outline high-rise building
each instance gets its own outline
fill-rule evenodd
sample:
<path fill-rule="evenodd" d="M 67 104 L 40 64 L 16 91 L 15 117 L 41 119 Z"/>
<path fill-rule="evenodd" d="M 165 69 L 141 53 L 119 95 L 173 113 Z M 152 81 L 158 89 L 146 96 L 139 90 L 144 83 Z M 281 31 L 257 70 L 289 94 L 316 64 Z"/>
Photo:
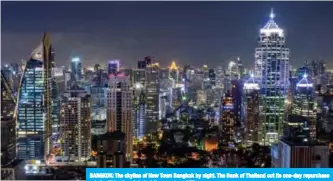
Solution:
<path fill-rule="evenodd" d="M 315 98 L 315 92 L 314 87 L 312 83 L 311 78 L 309 78 L 307 73 L 304 73 L 301 78 L 296 85 L 296 87 L 293 98 L 292 105 L 292 112 L 293 114 L 302 116 L 308 119 L 308 126 L 310 130 L 310 136 L 313 141 L 316 139 L 316 124 L 317 108 L 317 104 Z"/>
<path fill-rule="evenodd" d="M 132 69 L 132 74 L 131 79 L 132 85 L 140 85 L 145 86 L 146 84 L 146 69 L 134 69 L 133 71 Z"/>
<path fill-rule="evenodd" d="M 173 80 L 173 86 L 174 88 L 175 84 L 177 84 L 179 79 L 179 69 L 176 64 L 174 60 L 169 68 L 169 79 Z"/>
<path fill-rule="evenodd" d="M 236 122 L 234 113 L 234 109 L 233 100 L 232 96 L 229 91 L 224 95 L 223 99 L 222 97 L 221 112 L 220 114 L 221 118 L 220 117 L 221 124 L 220 122 L 221 130 L 221 141 L 222 145 L 227 147 L 232 146 L 234 146 L 236 138 Z"/>
<path fill-rule="evenodd" d="M 51 141 L 52 131 L 52 82 L 52 74 L 51 70 L 54 65 L 54 53 L 50 43 L 50 39 L 48 34 L 44 34 L 43 41 L 33 53 L 30 59 L 26 63 L 24 67 L 24 71 L 20 86 L 18 105 L 18 115 L 17 119 L 18 127 L 18 136 L 17 140 L 18 144 L 18 157 L 21 159 L 44 159 L 44 157 L 49 155 L 52 145 Z"/>
<path fill-rule="evenodd" d="M 156 64 L 150 64 L 146 70 L 146 92 L 145 96 L 146 96 L 145 100 L 146 104 L 146 114 L 147 128 L 147 132 L 152 132 L 157 130 L 157 122 L 159 118 L 159 92 L 160 88 L 159 75 L 159 66 Z"/>
<path fill-rule="evenodd" d="M 324 145 L 314 144 L 309 141 L 310 137 L 307 118 L 297 115 L 290 115 L 285 122 L 284 127 L 284 133 L 278 144 L 272 146 L 272 167 L 283 168 L 328 168 L 328 145 Z"/>
<path fill-rule="evenodd" d="M 133 107 L 132 103 L 133 93 L 131 89 L 130 77 L 124 74 L 120 73 L 118 74 L 113 74 L 109 75 L 109 85 L 107 95 L 107 127 L 108 132 L 119 131 L 125 133 L 126 156 L 127 160 L 131 160 L 133 149 L 133 137 L 132 112 Z"/>
<path fill-rule="evenodd" d="M 78 57 L 74 57 L 73 59 L 72 57 L 71 64 L 71 81 L 73 82 L 77 81 L 81 81 L 83 79 L 82 68 L 82 63 L 80 58 Z"/>
<path fill-rule="evenodd" d="M 2 71 L 1 72 L 1 166 L 8 164 L 13 161 L 16 157 L 16 126 L 15 113 L 16 99 L 9 84 L 8 83 L 10 77 L 5 77 Z"/>
<path fill-rule="evenodd" d="M 254 74 L 255 78 L 259 80 L 261 91 L 261 102 L 263 118 L 263 145 L 269 145 L 277 141 L 282 132 L 282 125 L 284 117 L 284 108 L 285 98 L 289 85 L 289 49 L 285 47 L 285 40 L 284 31 L 274 22 L 274 13 L 271 12 L 269 21 L 260 31 L 260 35 L 258 41 L 258 46 L 255 51 L 255 69 Z"/>
<path fill-rule="evenodd" d="M 214 69 L 209 69 L 209 73 L 208 77 L 209 75 L 210 84 L 213 86 L 217 85 L 216 84 L 216 74 Z"/>
<path fill-rule="evenodd" d="M 146 69 L 149 65 L 153 63 L 153 57 L 149 56 L 145 57 L 143 60 L 139 60 L 138 63 L 138 67 L 136 68 L 141 69 Z"/>
<path fill-rule="evenodd" d="M 60 121 L 61 125 L 60 130 L 63 136 L 61 146 L 63 153 L 64 157 L 70 160 L 75 160 L 84 161 L 89 159 L 91 151 L 91 118 L 90 120 L 91 108 L 90 97 L 84 89 L 77 86 L 75 83 L 70 89 L 65 92 L 63 98 L 61 102 L 61 112 Z"/>
<path fill-rule="evenodd" d="M 135 88 L 134 99 L 134 118 L 133 125 L 134 135 L 137 139 L 141 139 L 146 133 L 146 118 L 147 120 L 146 111 L 146 103 L 145 99 L 146 97 L 144 91 L 145 90 L 141 88 Z"/>
<path fill-rule="evenodd" d="M 119 72 L 120 67 L 120 63 L 119 60 L 110 60 L 108 63 L 108 74 L 117 74 L 115 73 Z"/>
<path fill-rule="evenodd" d="M 252 74 L 250 78 L 250 79 L 244 83 L 243 89 L 244 93 L 243 94 L 244 118 L 245 130 L 245 134 L 244 138 L 247 145 L 251 145 L 254 143 L 260 143 L 261 133 L 261 129 L 260 129 L 262 126 L 260 122 L 259 103 L 259 91 L 260 89 L 259 84 L 254 81 L 253 76 Z"/>

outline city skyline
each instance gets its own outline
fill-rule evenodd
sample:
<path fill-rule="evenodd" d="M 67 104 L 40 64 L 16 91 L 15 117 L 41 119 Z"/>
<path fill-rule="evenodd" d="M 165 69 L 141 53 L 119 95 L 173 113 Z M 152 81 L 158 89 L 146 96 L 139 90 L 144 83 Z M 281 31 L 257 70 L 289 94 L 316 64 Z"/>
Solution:
<path fill-rule="evenodd" d="M 108 60 L 119 59 L 122 65 L 134 67 L 138 59 L 148 55 L 154 55 L 163 66 L 169 65 L 172 60 L 176 60 L 177 64 L 186 65 L 184 64 L 200 65 L 204 62 L 210 66 L 219 65 L 226 65 L 229 60 L 239 56 L 247 67 L 253 66 L 254 57 L 253 52 L 257 43 L 258 31 L 269 19 L 270 9 L 274 8 L 277 24 L 286 31 L 286 39 L 287 45 L 291 50 L 291 64 L 296 67 L 301 65 L 305 60 L 323 59 L 327 62 L 329 67 L 333 66 L 330 62 L 333 58 L 331 51 L 333 44 L 330 32 L 333 30 L 333 26 L 328 23 L 333 15 L 330 10 L 333 6 L 333 2 L 242 2 L 242 6 L 237 2 L 193 2 L 189 3 L 181 2 L 84 2 L 2 2 L 3 11 L 2 16 L 2 57 L 3 63 L 14 63 L 23 58 L 27 60 L 32 47 L 36 47 L 44 30 L 51 33 L 51 40 L 55 48 L 57 65 L 68 65 L 70 57 L 77 56 L 82 57 L 82 62 L 85 66 L 97 63 L 106 64 Z M 56 14 L 61 8 L 61 14 Z M 322 12 L 314 14 L 315 10 Z M 14 41 L 18 39 L 23 41 Z"/>

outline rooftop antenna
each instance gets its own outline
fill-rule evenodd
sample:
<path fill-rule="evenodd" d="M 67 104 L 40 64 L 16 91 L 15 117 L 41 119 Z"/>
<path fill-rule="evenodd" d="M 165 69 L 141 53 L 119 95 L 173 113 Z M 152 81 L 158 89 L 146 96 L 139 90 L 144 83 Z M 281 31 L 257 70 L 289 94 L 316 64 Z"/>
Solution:
<path fill-rule="evenodd" d="M 271 8 L 270 18 L 273 19 L 275 18 L 275 16 L 273 8 Z"/>

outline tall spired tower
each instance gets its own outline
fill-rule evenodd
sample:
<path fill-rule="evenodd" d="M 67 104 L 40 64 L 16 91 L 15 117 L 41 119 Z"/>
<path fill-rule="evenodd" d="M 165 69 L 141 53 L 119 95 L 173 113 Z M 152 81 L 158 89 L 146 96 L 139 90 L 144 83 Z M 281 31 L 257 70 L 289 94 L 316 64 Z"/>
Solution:
<path fill-rule="evenodd" d="M 260 84 L 260 88 L 261 98 L 260 102 L 263 122 L 262 127 L 263 133 L 260 143 L 265 145 L 269 145 L 277 141 L 282 133 L 282 125 L 284 117 L 284 101 L 289 85 L 289 49 L 285 47 L 285 35 L 283 30 L 274 22 L 275 15 L 272 9 L 270 16 L 270 18 L 266 25 L 260 30 L 260 35 L 258 39 L 258 45 L 255 51 L 255 77 Z"/>

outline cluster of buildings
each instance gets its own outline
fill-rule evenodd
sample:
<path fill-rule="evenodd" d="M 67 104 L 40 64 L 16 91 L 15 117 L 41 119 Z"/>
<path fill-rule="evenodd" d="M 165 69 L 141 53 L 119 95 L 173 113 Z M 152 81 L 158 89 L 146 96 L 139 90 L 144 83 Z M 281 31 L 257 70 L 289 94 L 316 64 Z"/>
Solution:
<path fill-rule="evenodd" d="M 332 113 L 333 107 L 333 89 L 332 74 L 325 70 L 325 63 L 321 61 L 306 62 L 304 66 L 295 70 L 290 65 L 290 50 L 285 45 L 285 32 L 274 22 L 274 16 L 272 12 L 268 23 L 260 30 L 253 69 L 245 69 L 239 57 L 225 67 L 209 68 L 205 65 L 199 68 L 188 65 L 179 67 L 174 60 L 168 68 L 162 68 L 154 57 L 149 56 L 139 60 L 135 68 L 123 68 L 120 60 L 111 60 L 105 65 L 96 64 L 93 68 L 84 68 L 79 57 L 71 58 L 71 67 L 57 67 L 55 63 L 55 53 L 50 41 L 49 35 L 45 34 L 41 43 L 33 52 L 28 60 L 24 61 L 18 66 L 12 65 L 4 67 L 1 71 L 1 163 L 6 166 L 16 159 L 37 160 L 52 164 L 59 160 L 67 162 L 83 162 L 90 161 L 93 152 L 97 152 L 99 166 L 104 167 L 123 167 L 126 162 L 132 163 L 133 141 L 155 131 L 161 127 L 160 120 L 180 119 L 180 109 L 185 105 L 198 109 L 209 110 L 204 118 L 219 127 L 220 143 L 227 149 L 239 144 L 250 146 L 255 143 L 272 147 L 272 160 L 277 167 L 327 167 L 329 134 L 333 129 Z"/>

